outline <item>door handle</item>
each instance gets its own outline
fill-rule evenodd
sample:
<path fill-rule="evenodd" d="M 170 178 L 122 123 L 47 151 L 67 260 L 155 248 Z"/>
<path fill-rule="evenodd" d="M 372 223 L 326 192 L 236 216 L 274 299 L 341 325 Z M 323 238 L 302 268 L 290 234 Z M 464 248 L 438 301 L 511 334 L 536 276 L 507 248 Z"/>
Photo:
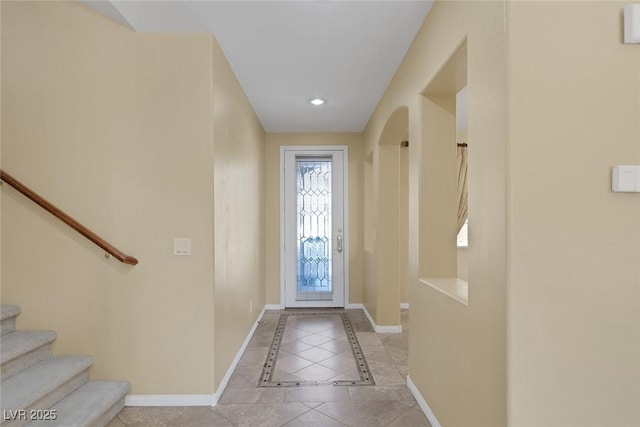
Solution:
<path fill-rule="evenodd" d="M 336 248 L 339 253 L 341 253 L 343 250 L 343 239 L 342 235 L 338 235 L 337 238 L 337 248 Z"/>

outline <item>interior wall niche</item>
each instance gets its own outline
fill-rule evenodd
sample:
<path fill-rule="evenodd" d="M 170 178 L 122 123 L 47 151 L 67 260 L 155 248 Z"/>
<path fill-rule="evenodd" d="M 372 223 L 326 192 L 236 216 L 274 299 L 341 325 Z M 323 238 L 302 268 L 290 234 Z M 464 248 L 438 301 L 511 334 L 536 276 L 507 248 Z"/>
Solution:
<path fill-rule="evenodd" d="M 464 198 L 464 204 L 459 199 L 458 226 L 459 228 L 456 240 L 457 248 L 457 277 L 468 282 L 468 249 L 469 245 L 468 234 L 468 178 L 467 170 L 468 166 L 468 139 L 467 118 L 468 110 L 467 93 L 468 95 L 467 85 L 456 94 L 456 115 L 457 171 L 458 199 Z M 466 216 L 461 214 L 462 211 L 467 211 Z M 467 217 L 461 226 L 461 219 Z M 467 207 L 460 207 L 461 203 Z"/>
<path fill-rule="evenodd" d="M 434 278 L 458 278 L 458 250 L 457 245 L 458 223 L 458 200 L 457 187 L 458 183 L 457 160 L 458 127 L 457 100 L 458 93 L 467 86 L 467 45 L 465 40 L 431 81 L 423 93 L 422 101 L 421 122 L 422 135 L 421 142 L 420 188 L 419 257 L 420 262 L 419 273 L 422 280 L 432 284 Z"/>

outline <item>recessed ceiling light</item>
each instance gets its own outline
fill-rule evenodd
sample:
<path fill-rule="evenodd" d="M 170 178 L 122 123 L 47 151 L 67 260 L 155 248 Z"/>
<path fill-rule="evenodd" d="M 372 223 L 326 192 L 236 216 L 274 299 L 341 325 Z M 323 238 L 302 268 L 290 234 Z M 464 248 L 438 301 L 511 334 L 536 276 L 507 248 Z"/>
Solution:
<path fill-rule="evenodd" d="M 322 99 L 318 98 L 314 98 L 309 101 L 309 103 L 315 106 L 319 106 L 325 104 L 326 101 Z"/>

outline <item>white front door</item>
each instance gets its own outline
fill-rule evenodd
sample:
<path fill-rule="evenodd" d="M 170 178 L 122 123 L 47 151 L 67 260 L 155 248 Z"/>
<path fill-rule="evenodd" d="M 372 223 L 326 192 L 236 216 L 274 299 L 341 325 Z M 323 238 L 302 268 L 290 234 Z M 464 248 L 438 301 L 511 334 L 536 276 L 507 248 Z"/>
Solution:
<path fill-rule="evenodd" d="M 345 285 L 347 270 L 347 237 L 344 207 L 346 192 L 345 185 L 347 148 L 341 147 L 281 147 L 282 183 L 282 224 L 283 290 L 285 307 L 345 307 Z"/>

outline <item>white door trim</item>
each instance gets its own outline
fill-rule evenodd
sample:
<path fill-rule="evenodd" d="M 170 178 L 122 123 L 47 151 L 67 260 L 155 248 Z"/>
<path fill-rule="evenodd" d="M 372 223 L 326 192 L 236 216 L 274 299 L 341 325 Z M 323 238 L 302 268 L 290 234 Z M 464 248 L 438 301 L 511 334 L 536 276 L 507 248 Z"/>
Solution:
<path fill-rule="evenodd" d="M 343 228 L 346 232 L 343 234 L 344 250 L 344 284 L 343 288 L 344 296 L 344 305 L 346 308 L 349 304 L 349 251 L 349 203 L 348 190 L 349 186 L 348 163 L 348 146 L 344 145 L 315 145 L 311 146 L 280 146 L 280 305 L 283 310 L 286 306 L 285 283 L 285 278 L 286 272 L 284 247 L 285 239 L 285 199 L 284 195 L 285 189 L 284 175 L 285 151 L 323 151 L 327 150 L 342 151 L 343 155 L 343 178 L 344 182 L 343 201 L 343 216 L 344 214 Z"/>

